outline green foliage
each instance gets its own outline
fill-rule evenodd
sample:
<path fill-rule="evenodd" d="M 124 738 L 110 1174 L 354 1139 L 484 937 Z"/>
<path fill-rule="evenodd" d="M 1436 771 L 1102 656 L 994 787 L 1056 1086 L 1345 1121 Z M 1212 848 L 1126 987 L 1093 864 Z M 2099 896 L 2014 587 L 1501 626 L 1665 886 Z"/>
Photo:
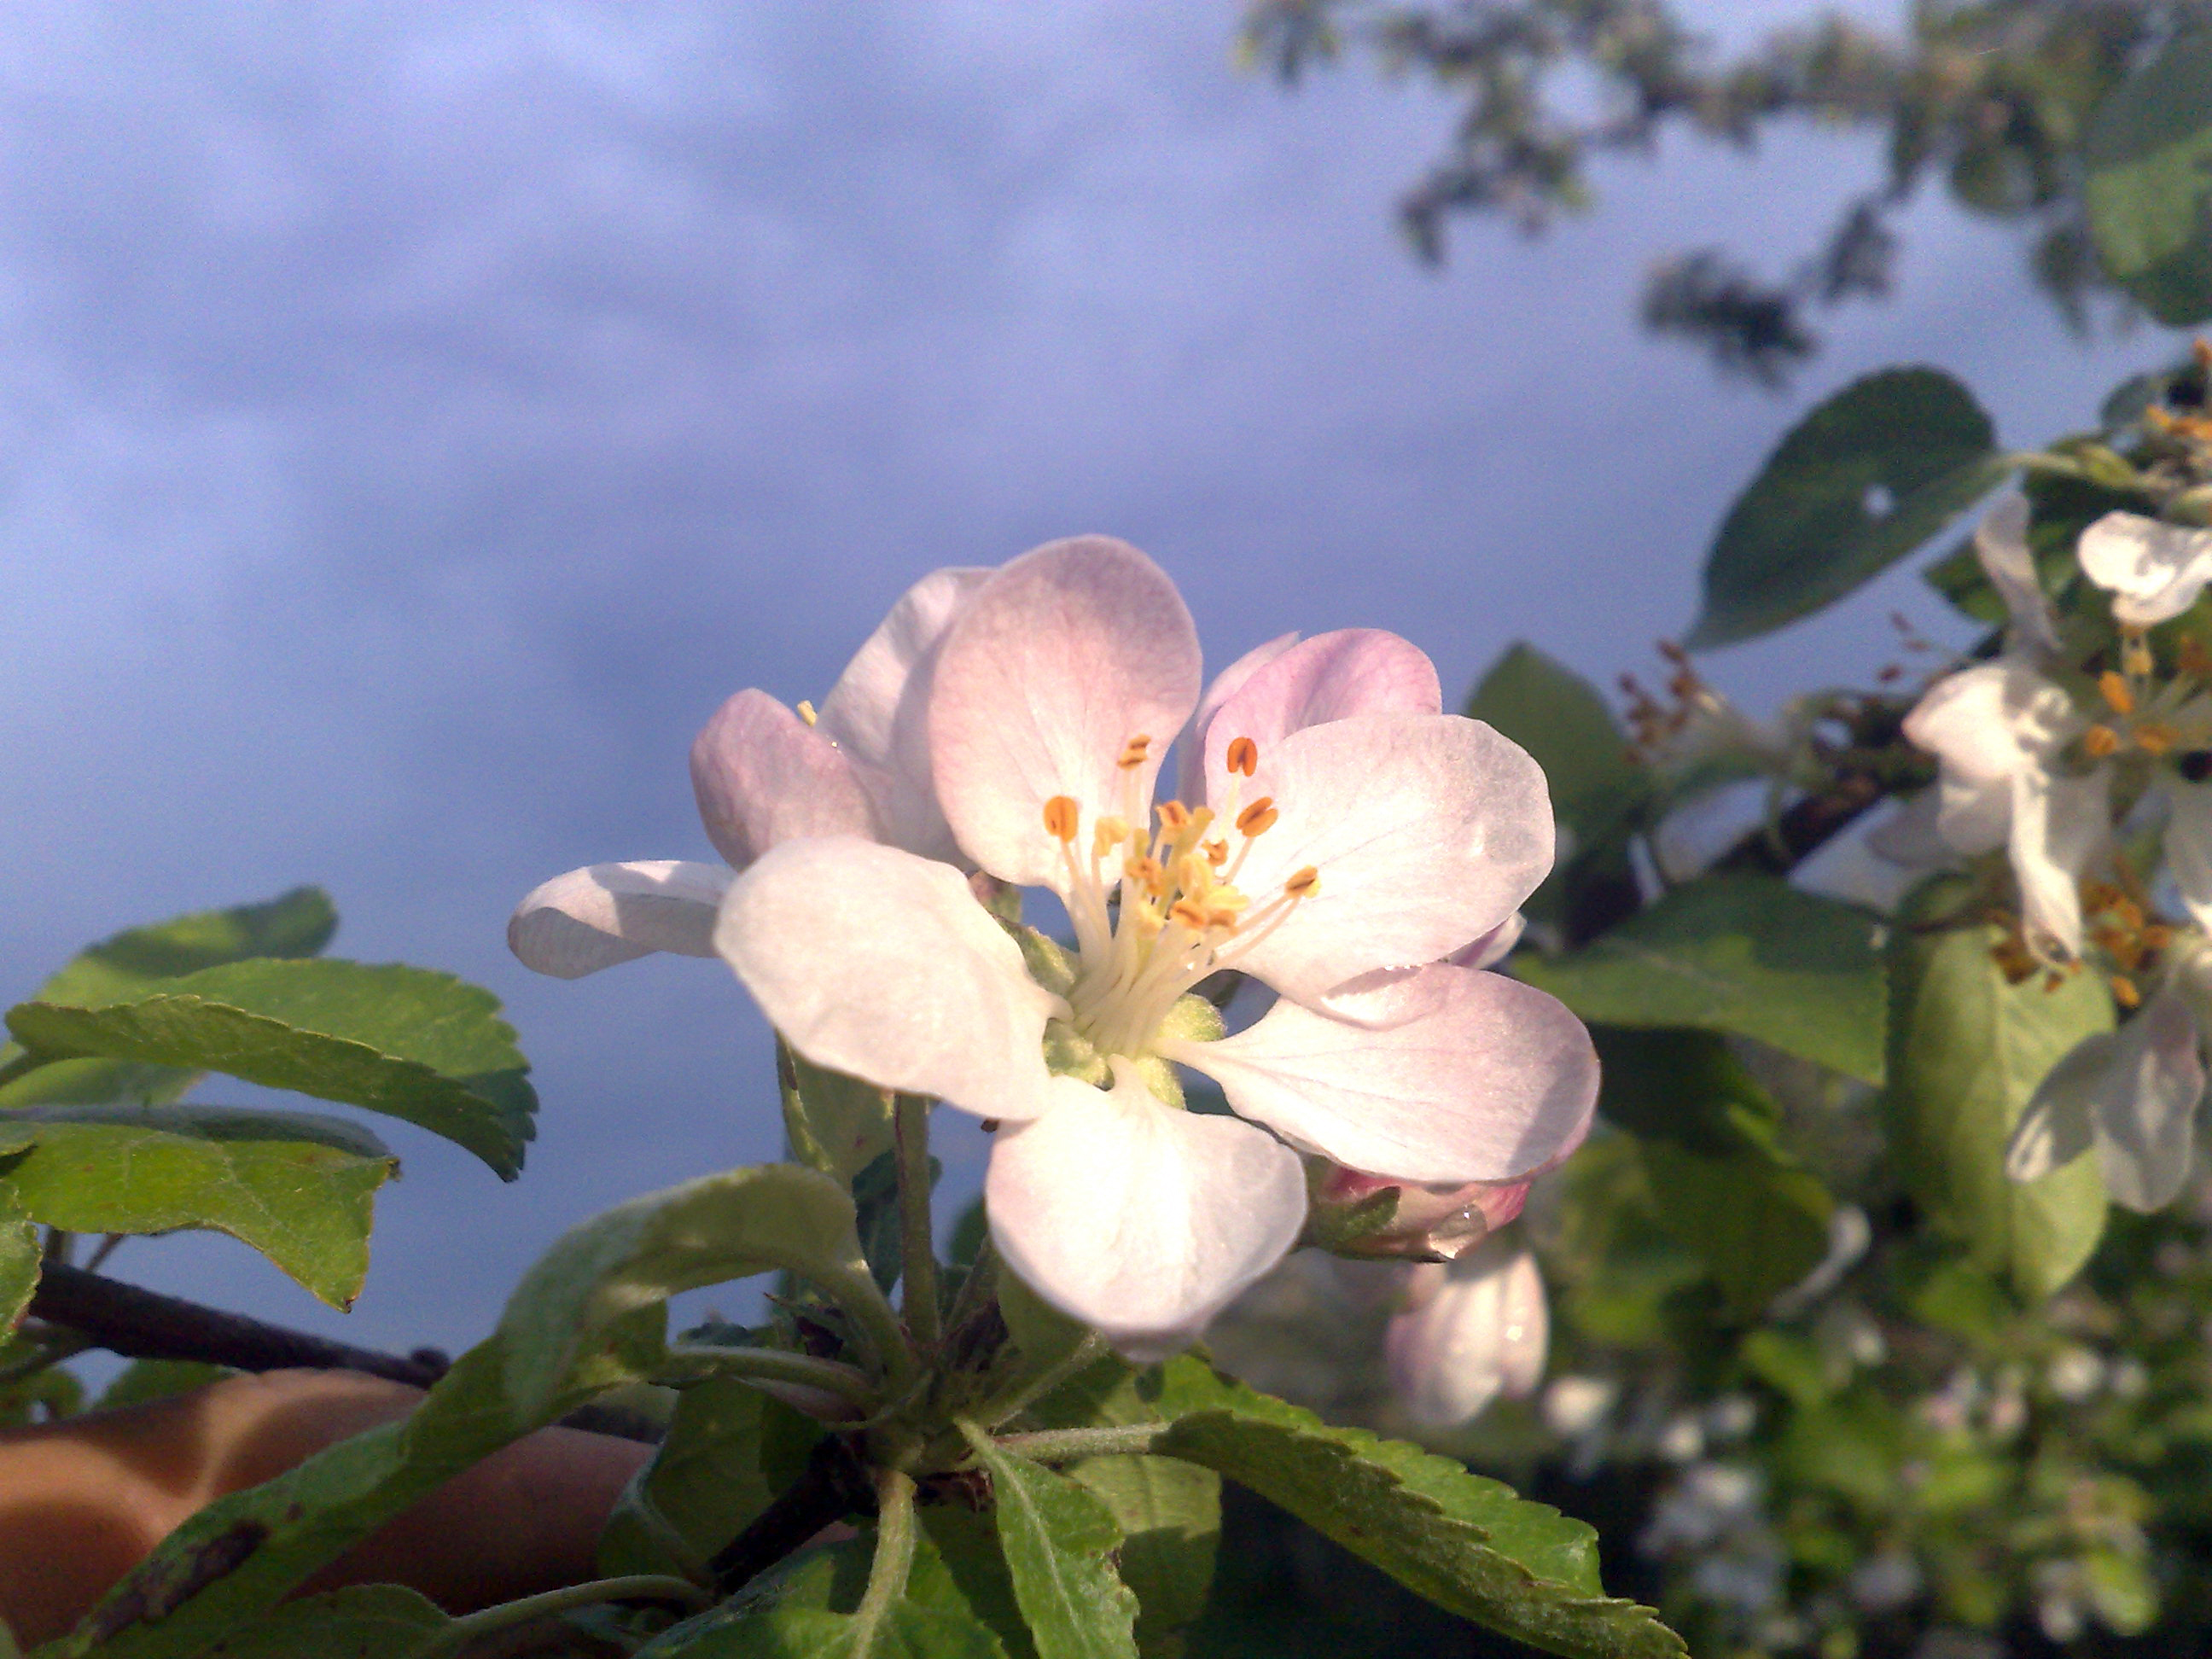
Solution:
<path fill-rule="evenodd" d="M 434 1604 L 414 1592 L 396 1585 L 373 1585 L 347 1589 L 288 1603 L 207 1650 L 207 1659 L 298 1659 L 311 1653 L 319 1659 L 411 1659 L 453 1622 Z"/>
<path fill-rule="evenodd" d="M 1684 1027 L 1740 1035 L 1856 1079 L 1877 1083 L 1882 1075 L 1883 988 L 1873 919 L 1850 907 L 1805 893 L 1771 877 L 1726 873 L 1688 883 L 1580 951 L 1565 957 L 1516 958 L 1515 972 L 1560 999 L 1588 1022 L 1631 1027 Z"/>
<path fill-rule="evenodd" d="M 1703 1031 L 1601 1029 L 1594 1032 L 1603 1070 L 1600 1109 L 1610 1120 L 1636 1133 L 1661 1222 L 1699 1257 L 1721 1288 L 1729 1316 L 1748 1318 L 1814 1269 L 1826 1253 L 1833 1200 L 1818 1178 L 1801 1165 L 1782 1145 L 1780 1109 L 1718 1036 Z"/>
<path fill-rule="evenodd" d="M 786 1131 L 793 1155 L 802 1163 L 849 1184 L 876 1159 L 890 1152 L 893 1143 L 893 1096 L 872 1084 L 813 1065 L 778 1039 L 779 1080 Z"/>
<path fill-rule="evenodd" d="M 4 1181 L 0 1181 L 0 1329 L 12 1329 L 35 1291 L 40 1278 L 41 1243 L 34 1221 Z"/>
<path fill-rule="evenodd" d="M 631 1481 L 610 1518 L 598 1551 L 598 1568 L 607 1576 L 665 1572 L 701 1580 L 712 1557 L 761 1513 L 794 1474 L 777 1454 L 795 1440 L 806 1444 L 821 1433 L 818 1426 L 757 1389 L 733 1378 L 711 1377 L 683 1389 L 667 1432 L 651 1461 Z"/>
<path fill-rule="evenodd" d="M 1510 646 L 1484 675 L 1465 705 L 1468 717 L 1486 721 L 1526 750 L 1544 769 L 1556 818 L 1585 848 L 1607 840 L 1641 808 L 1650 793 L 1650 783 L 1601 696 L 1588 682 L 1524 641 Z"/>
<path fill-rule="evenodd" d="M 1441 1607 L 1547 1652 L 1598 1659 L 1686 1655 L 1682 1644 L 1646 1608 L 1605 1596 L 1597 1576 L 1594 1533 L 1549 1509 L 1522 1500 L 1509 1487 L 1403 1443 L 1382 1440 L 1364 1431 L 1331 1427 L 1307 1412 L 1237 1385 L 1193 1360 L 1173 1364 L 1163 1405 L 1174 1420 L 1157 1449 L 1211 1468 L 1266 1498 Z"/>
<path fill-rule="evenodd" d="M 1992 422 L 1964 387 L 1938 370 L 1914 368 L 1885 370 L 1859 380 L 1818 407 L 1789 433 L 1730 510 L 1708 555 L 1703 612 L 1686 641 L 1692 648 L 1709 648 L 1758 637 L 1842 599 L 1935 537 L 1957 515 L 2000 483 L 2012 464 L 1996 451 Z"/>
<path fill-rule="evenodd" d="M 2178 327 L 2212 318 L 2212 27 L 2178 33 L 2154 61 L 2113 93 L 2100 108 L 2086 142 L 2084 196 L 2089 228 L 2106 271 L 2158 321 Z"/>
<path fill-rule="evenodd" d="M 301 887 L 265 902 L 191 914 L 123 933 L 89 947 L 47 979 L 35 1000 L 83 1006 L 118 998 L 163 980 L 252 957 L 302 957 L 318 955 L 336 932 L 337 918 L 327 896 L 319 888 Z M 51 1103 L 165 1102 L 179 1098 L 200 1075 L 193 1070 L 116 1060 L 83 1059 L 51 1064 L 0 1085 L 0 1109 Z M 25 1056 L 20 1044 L 0 1045 L 0 1072 L 10 1071 Z"/>
<path fill-rule="evenodd" d="M 144 1107 L 33 1108 L 0 1118 L 0 1189 L 30 1218 L 70 1231 L 143 1234 L 201 1227 L 225 1232 L 260 1250 L 304 1288 L 334 1307 L 349 1307 L 367 1274 L 373 1194 L 398 1166 L 373 1137 L 342 1120 L 189 1106 Z"/>
<path fill-rule="evenodd" d="M 16 1006 L 7 1015 L 9 1027 L 25 1051 L 12 1070 L 82 1057 L 120 1060 L 191 1072 L 219 1071 L 247 1081 L 382 1111 L 443 1135 L 476 1154 L 507 1179 L 519 1174 L 536 1103 L 512 1030 L 498 1017 L 496 999 L 447 975 L 404 966 L 264 958 L 216 966 L 172 979 L 85 987 L 82 1000 L 41 1000 Z"/>
<path fill-rule="evenodd" d="M 99 1396 L 93 1408 L 103 1411 L 121 1409 L 174 1396 L 210 1384 L 238 1373 L 225 1367 L 196 1361 L 168 1360 L 138 1360 L 122 1370 Z"/>
<path fill-rule="evenodd" d="M 2005 935 L 1985 923 L 1956 921 L 1966 884 L 1948 880 L 1929 884 L 1907 908 L 1893 939 L 1891 1081 L 1883 1098 L 1894 1150 L 1906 1184 L 1918 1201 L 1966 1242 L 1977 1262 L 2007 1273 L 2023 1297 L 2041 1298 L 2071 1279 L 2094 1251 L 2105 1224 L 2107 1198 L 2094 1159 L 2079 1159 L 2032 1182 L 2014 1182 L 2004 1172 L 2005 1149 L 2018 1119 L 2043 1076 L 2081 1039 L 2112 1025 L 2111 1002 L 2102 986 L 2088 975 L 2009 983 L 1995 955 Z"/>
<path fill-rule="evenodd" d="M 1085 1486 L 1003 1449 L 978 1431 L 969 1431 L 969 1442 L 979 1464 L 991 1476 L 998 1528 L 1016 1600 L 1041 1659 L 1135 1659 L 1136 1599 L 1115 1572 L 1114 1556 L 1123 1537 L 1107 1504 Z"/>

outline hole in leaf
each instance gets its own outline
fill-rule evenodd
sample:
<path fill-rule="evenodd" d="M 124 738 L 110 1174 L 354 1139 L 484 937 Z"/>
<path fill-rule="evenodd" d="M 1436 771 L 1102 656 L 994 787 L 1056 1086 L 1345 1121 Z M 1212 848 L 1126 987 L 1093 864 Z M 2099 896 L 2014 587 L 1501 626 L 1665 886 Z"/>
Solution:
<path fill-rule="evenodd" d="M 1879 521 L 1888 517 L 1895 509 L 1896 501 L 1893 492 L 1885 485 L 1878 483 L 1868 485 L 1862 497 L 1863 508 L 1869 519 Z"/>

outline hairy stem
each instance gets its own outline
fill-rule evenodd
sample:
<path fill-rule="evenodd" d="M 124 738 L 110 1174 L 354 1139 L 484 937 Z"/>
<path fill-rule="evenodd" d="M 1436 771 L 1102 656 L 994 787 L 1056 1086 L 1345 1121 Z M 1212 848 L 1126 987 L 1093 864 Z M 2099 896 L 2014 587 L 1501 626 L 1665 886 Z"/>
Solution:
<path fill-rule="evenodd" d="M 1105 1427 L 1050 1431 L 994 1437 L 998 1446 L 1038 1462 L 1053 1463 L 1069 1462 L 1096 1455 L 1148 1454 L 1172 1425 L 1163 1422 Z"/>
<path fill-rule="evenodd" d="M 1064 1360 L 1032 1376 L 977 1409 L 974 1415 L 986 1428 L 994 1429 L 1099 1359 L 1106 1352 L 1106 1342 L 1099 1334 L 1092 1330 Z"/>
<path fill-rule="evenodd" d="M 914 1480 L 902 1471 L 885 1468 L 878 1476 L 877 1488 L 878 1515 L 876 1544 L 866 1592 L 854 1615 L 856 1650 L 869 1650 L 872 1636 L 905 1589 L 914 1557 L 916 1531 Z"/>
<path fill-rule="evenodd" d="M 931 1103 L 926 1098 L 902 1094 L 895 1097 L 894 1128 L 897 1156 L 902 1249 L 902 1314 L 915 1345 L 926 1354 L 933 1354 L 940 1340 L 941 1330 L 930 1205 L 931 1193 L 928 1122 Z"/>
<path fill-rule="evenodd" d="M 504 1603 L 455 1619 L 419 1651 L 419 1659 L 451 1652 L 480 1637 L 576 1607 L 623 1601 L 677 1603 L 695 1613 L 714 1605 L 714 1597 L 683 1579 L 662 1575 L 635 1575 L 589 1582 Z"/>

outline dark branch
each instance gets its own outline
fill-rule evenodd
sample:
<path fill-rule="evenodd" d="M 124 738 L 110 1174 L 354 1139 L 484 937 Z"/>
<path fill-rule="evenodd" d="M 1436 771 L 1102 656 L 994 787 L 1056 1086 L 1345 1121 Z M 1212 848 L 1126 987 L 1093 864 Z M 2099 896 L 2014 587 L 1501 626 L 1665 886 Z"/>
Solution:
<path fill-rule="evenodd" d="M 872 1512 L 875 1496 L 862 1468 L 842 1440 L 832 1433 L 816 1443 L 802 1475 L 708 1563 L 718 1595 L 731 1595 L 763 1571 L 801 1548 L 820 1531 L 853 1514 Z"/>

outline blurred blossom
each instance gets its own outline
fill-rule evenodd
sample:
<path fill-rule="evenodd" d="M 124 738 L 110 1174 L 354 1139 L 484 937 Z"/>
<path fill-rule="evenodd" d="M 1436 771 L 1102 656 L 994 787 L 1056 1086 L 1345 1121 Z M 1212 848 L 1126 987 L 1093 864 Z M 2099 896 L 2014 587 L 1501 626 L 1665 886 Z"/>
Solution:
<path fill-rule="evenodd" d="M 1543 1393 L 1539 1411 L 1548 1431 L 1564 1439 L 1579 1439 L 1601 1426 L 1619 1398 L 1620 1386 L 1611 1379 L 1572 1374 L 1556 1378 Z"/>
<path fill-rule="evenodd" d="M 1668 1419 L 1654 1443 L 1658 1455 L 1670 1462 L 1689 1462 L 1702 1455 L 1705 1449 L 1705 1434 L 1698 1415 L 1691 1413 L 1680 1413 Z"/>
<path fill-rule="evenodd" d="M 2081 1403 L 2098 1393 L 2108 1375 L 2106 1362 L 2094 1350 L 2077 1346 L 2064 1348 L 2052 1358 L 2046 1368 L 2044 1382 L 2056 1397 L 2069 1403 Z"/>
<path fill-rule="evenodd" d="M 1847 1593 L 1854 1607 L 1863 1614 L 1873 1616 L 1888 1613 L 1913 1601 L 1921 1594 L 1925 1579 L 1914 1557 L 1905 1551 L 1891 1549 L 1870 1557 L 1854 1570 L 1847 1582 Z"/>
<path fill-rule="evenodd" d="M 1412 1419 L 1433 1428 L 1455 1426 L 1472 1419 L 1501 1393 L 1517 1399 L 1533 1393 L 1542 1375 L 1549 1324 L 1542 1284 L 1534 1255 L 1505 1239 L 1492 1239 L 1449 1265 L 1421 1264 L 1407 1270 L 1407 1306 L 1390 1321 L 1384 1344 L 1393 1387 Z"/>

